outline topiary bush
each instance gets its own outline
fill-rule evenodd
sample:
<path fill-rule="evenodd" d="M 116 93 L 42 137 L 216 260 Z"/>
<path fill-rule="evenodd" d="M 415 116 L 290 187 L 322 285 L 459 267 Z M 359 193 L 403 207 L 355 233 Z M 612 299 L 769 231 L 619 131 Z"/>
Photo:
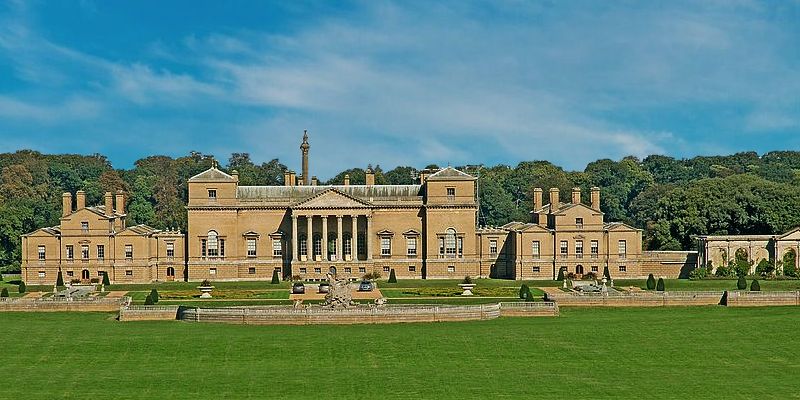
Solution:
<path fill-rule="evenodd" d="M 656 286 L 656 281 L 653 274 L 651 272 L 648 276 L 646 283 L 646 286 L 648 290 L 654 290 Z"/>
<path fill-rule="evenodd" d="M 4 297 L 5 298 L 9 297 L 9 292 L 7 288 L 5 287 L 1 289 L 3 290 L 1 291 L 0 292 L 0 297 Z"/>
<path fill-rule="evenodd" d="M 559 272 L 556 280 L 559 281 L 563 281 L 564 279 L 564 269 L 563 267 L 559 269 Z"/>
<path fill-rule="evenodd" d="M 18 288 L 18 292 L 21 293 L 21 294 L 26 292 L 26 284 L 23 282 L 25 281 L 20 281 Z"/>
<path fill-rule="evenodd" d="M 153 302 L 154 303 L 158 303 L 158 302 L 160 299 L 159 292 L 158 294 L 157 289 L 153 288 L 148 296 L 149 297 L 150 297 Z"/>
<path fill-rule="evenodd" d="M 61 287 L 65 286 L 64 283 L 62 272 L 59 268 L 59 270 L 57 276 L 57 280 L 56 285 L 57 287 Z"/>
<path fill-rule="evenodd" d="M 108 272 L 105 272 L 104 270 L 103 275 L 102 284 L 106 286 L 108 286 L 110 285 L 110 281 L 108 276 Z"/>
<path fill-rule="evenodd" d="M 760 291 L 760 285 L 758 281 L 759 280 L 753 280 L 751 283 L 750 287 L 750 291 Z"/>
<path fill-rule="evenodd" d="M 472 284 L 474 283 L 472 277 L 468 275 L 467 276 L 466 275 L 462 281 L 462 284 Z"/>
<path fill-rule="evenodd" d="M 153 299 L 149 293 L 145 299 L 144 304 L 145 305 L 154 305 L 155 303 Z"/>
<path fill-rule="evenodd" d="M 744 290 L 748 287 L 747 286 L 746 280 L 744 276 L 739 276 L 738 280 L 737 281 L 737 289 L 740 290 Z"/>
<path fill-rule="evenodd" d="M 276 268 L 274 271 L 273 269 L 273 276 L 272 274 L 271 284 L 278 284 L 280 283 L 278 271 Z"/>
<path fill-rule="evenodd" d="M 530 292 L 530 289 L 528 285 L 526 284 L 522 284 L 519 291 L 519 298 L 522 299 L 526 299 L 527 293 Z"/>
<path fill-rule="evenodd" d="M 390 270 L 390 274 L 388 279 L 388 283 L 397 283 L 397 279 L 396 276 L 395 271 L 393 268 Z"/>
<path fill-rule="evenodd" d="M 528 290 L 525 295 L 525 301 L 528 302 L 533 302 L 534 300 L 534 298 L 532 292 L 529 290 Z"/>
<path fill-rule="evenodd" d="M 663 278 L 659 278 L 656 285 L 656 291 L 661 291 L 661 292 L 665 291 L 665 286 Z"/>
<path fill-rule="evenodd" d="M 610 273 L 607 265 L 606 267 L 605 265 L 603 273 L 603 277 L 607 279 L 607 281 L 611 281 L 611 278 Z"/>

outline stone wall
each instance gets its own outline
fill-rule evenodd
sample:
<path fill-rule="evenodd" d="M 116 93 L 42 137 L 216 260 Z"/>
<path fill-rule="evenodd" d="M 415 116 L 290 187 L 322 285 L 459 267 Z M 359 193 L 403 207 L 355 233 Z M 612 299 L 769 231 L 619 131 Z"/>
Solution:
<path fill-rule="evenodd" d="M 0 298 L 0 312 L 7 312 L 11 311 L 22 312 L 102 312 L 117 311 L 123 306 L 130 303 L 130 297 L 124 297 L 120 298 L 71 299 L 36 299 L 14 298 Z"/>
<path fill-rule="evenodd" d="M 792 305 L 796 306 L 800 305 L 800 291 L 763 292 L 729 291 L 727 294 L 727 306 L 734 307 L 774 306 Z"/>
<path fill-rule="evenodd" d="M 701 292 L 651 292 L 616 294 L 605 295 L 599 294 L 589 294 L 569 293 L 559 294 L 545 293 L 546 300 L 553 301 L 559 306 L 584 306 L 623 307 L 648 307 L 681 306 L 716 305 L 721 304 L 724 292 Z"/>
<path fill-rule="evenodd" d="M 504 302 L 500 304 L 500 315 L 506 317 L 521 317 L 544 316 L 557 316 L 560 314 L 558 306 L 552 302 Z"/>
<path fill-rule="evenodd" d="M 179 306 L 145 306 L 135 305 L 137 306 L 120 307 L 119 320 L 124 322 L 133 321 L 143 321 L 166 320 L 176 320 L 179 308 Z"/>

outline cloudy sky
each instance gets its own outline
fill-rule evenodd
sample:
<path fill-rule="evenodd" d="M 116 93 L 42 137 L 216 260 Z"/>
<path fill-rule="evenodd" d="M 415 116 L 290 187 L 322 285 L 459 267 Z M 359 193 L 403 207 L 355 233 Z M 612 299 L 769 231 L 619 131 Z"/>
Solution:
<path fill-rule="evenodd" d="M 128 169 L 137 158 L 155 154 L 182 156 L 195 149 L 225 160 L 231 152 L 249 152 L 257 163 L 277 157 L 292 168 L 299 168 L 298 148 L 303 129 L 310 130 L 313 173 L 324 179 L 347 167 L 381 164 L 385 169 L 400 165 L 504 163 L 513 165 L 522 160 L 545 159 L 574 170 L 595 159 L 659 153 L 677 157 L 800 148 L 800 1 L 697 1 L 644 2 L 610 1 L 364 2 L 170 1 L 10 1 L 0 3 L 0 152 L 29 148 L 49 153 L 105 153 L 116 167 Z"/>

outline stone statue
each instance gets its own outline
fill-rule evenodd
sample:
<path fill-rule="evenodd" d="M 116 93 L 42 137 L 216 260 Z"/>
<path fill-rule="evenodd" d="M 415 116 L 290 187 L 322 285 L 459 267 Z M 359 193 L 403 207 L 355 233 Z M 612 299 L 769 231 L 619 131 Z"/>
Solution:
<path fill-rule="evenodd" d="M 330 284 L 330 290 L 325 296 L 325 301 L 322 306 L 327 308 L 338 309 L 350 307 L 355 305 L 352 300 L 352 294 L 348 282 L 343 279 L 336 279 L 334 275 L 328 272 L 327 277 Z"/>

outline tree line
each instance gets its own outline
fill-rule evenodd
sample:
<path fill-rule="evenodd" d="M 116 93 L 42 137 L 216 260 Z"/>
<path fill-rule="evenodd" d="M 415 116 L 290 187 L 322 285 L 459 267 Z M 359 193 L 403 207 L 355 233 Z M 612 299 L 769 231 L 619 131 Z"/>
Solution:
<path fill-rule="evenodd" d="M 752 151 L 723 156 L 702 156 L 684 160 L 656 154 L 645 158 L 627 157 L 619 161 L 603 159 L 589 163 L 583 171 L 568 171 L 547 161 L 526 161 L 512 167 L 508 165 L 456 167 L 479 177 L 480 225 L 501 225 L 511 221 L 530 221 L 533 187 L 541 187 L 546 193 L 552 187 L 559 187 L 562 201 L 570 201 L 572 187 L 580 187 L 586 203 L 591 186 L 601 187 L 601 208 L 607 221 L 621 221 L 644 230 L 644 245 L 646 249 L 676 250 L 693 248 L 692 236 L 700 234 L 772 234 L 784 232 L 800 224 L 800 151 L 777 151 L 760 155 Z M 159 229 L 179 228 L 185 232 L 187 224 L 185 205 L 188 197 L 187 179 L 213 166 L 213 155 L 192 152 L 183 157 L 152 156 L 138 160 L 132 169 L 115 169 L 104 155 L 50 155 L 28 150 L 0 154 L 0 267 L 15 271 L 20 265 L 20 235 L 42 227 L 57 225 L 61 214 L 61 192 L 86 191 L 87 205 L 102 204 L 103 192 L 122 190 L 127 192 L 128 224 L 147 224 Z M 252 161 L 248 153 L 233 153 L 221 169 L 227 171 L 238 170 L 241 185 L 282 185 L 285 166 L 277 159 L 259 164 Z M 378 164 L 373 168 L 376 184 L 414 184 L 420 172 L 416 167 L 400 166 L 385 172 Z M 358 167 L 341 172 L 323 184 L 341 184 L 345 174 L 350 174 L 351 184 L 364 184 L 366 172 Z M 425 169 L 438 167 L 430 164 Z"/>

